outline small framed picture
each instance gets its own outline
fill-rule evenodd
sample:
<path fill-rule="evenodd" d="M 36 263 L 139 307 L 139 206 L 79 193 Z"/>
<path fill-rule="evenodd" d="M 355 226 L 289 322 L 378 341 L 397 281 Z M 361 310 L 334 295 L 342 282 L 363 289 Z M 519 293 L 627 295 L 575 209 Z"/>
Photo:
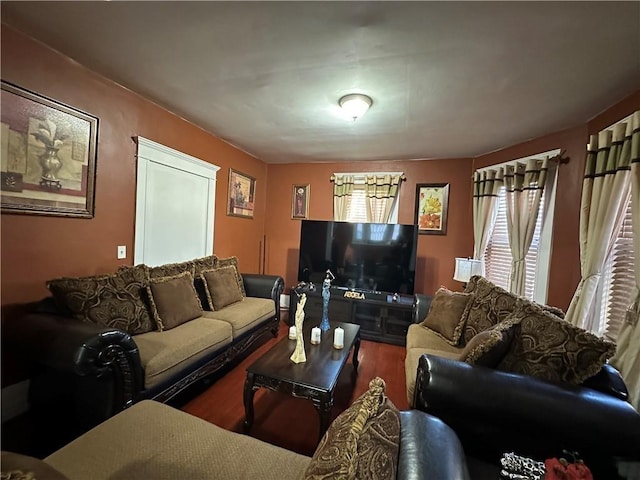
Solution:
<path fill-rule="evenodd" d="M 429 234 L 446 235 L 449 188 L 449 184 L 417 184 L 416 189 L 415 222 L 418 226 L 418 230 L 419 234 Z"/>
<path fill-rule="evenodd" d="M 227 214 L 231 216 L 235 216 L 247 218 L 253 218 L 254 214 L 254 204 L 256 180 L 252 177 L 234 170 L 230 168 L 229 177 L 229 186 L 227 208 Z"/>
<path fill-rule="evenodd" d="M 308 183 L 303 185 L 293 185 L 292 200 L 292 219 L 308 219 L 310 186 Z"/>

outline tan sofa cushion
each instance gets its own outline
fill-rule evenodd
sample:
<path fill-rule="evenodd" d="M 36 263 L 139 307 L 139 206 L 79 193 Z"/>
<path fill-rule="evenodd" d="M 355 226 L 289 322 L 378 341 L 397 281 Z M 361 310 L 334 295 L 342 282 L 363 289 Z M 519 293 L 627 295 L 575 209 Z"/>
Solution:
<path fill-rule="evenodd" d="M 185 271 L 179 274 L 171 276 L 151 278 L 147 288 L 152 314 L 160 331 L 171 329 L 179 325 L 202 315 L 203 311 L 194 286 L 192 273 Z"/>
<path fill-rule="evenodd" d="M 285 480 L 301 479 L 311 458 L 266 443 L 251 437 L 228 431 L 206 421 L 158 402 L 146 400 L 136 404 L 104 422 L 46 458 L 45 462 L 66 475 L 72 480 L 128 480 L 132 479 L 157 480 L 190 479 L 194 480 L 213 479 L 237 480 L 246 479 Z"/>
<path fill-rule="evenodd" d="M 441 351 L 459 354 L 462 352 L 463 347 L 452 345 L 435 332 L 430 329 L 425 327 L 421 324 L 411 324 L 408 329 L 406 337 L 406 346 L 407 350 L 414 348 L 421 348 L 434 351 Z"/>
<path fill-rule="evenodd" d="M 432 330 L 450 344 L 455 346 L 459 344 L 459 341 L 463 331 L 465 320 L 464 313 L 467 305 L 471 299 L 472 295 L 468 293 L 457 292 L 453 292 L 441 286 L 437 291 L 433 299 L 428 313 L 422 325 Z"/>
<path fill-rule="evenodd" d="M 615 354 L 615 344 L 600 338 L 556 316 L 529 302 L 519 302 L 517 306 L 507 320 L 516 323 L 514 337 L 506 354 L 497 367 L 501 370 L 534 376 L 551 382 L 564 382 L 578 385 L 601 370 L 606 360 Z"/>
<path fill-rule="evenodd" d="M 172 329 L 161 332 L 151 332 L 136 336 L 135 341 L 138 347 L 142 364 L 145 371 L 144 387 L 148 389 L 168 379 L 174 374 L 183 370 L 185 366 L 195 362 L 231 343 L 232 339 L 232 329 L 230 323 L 205 317 L 199 317 Z"/>
<path fill-rule="evenodd" d="M 456 351 L 439 350 L 435 350 L 422 347 L 417 347 L 413 348 L 407 348 L 404 366 L 405 366 L 405 375 L 407 399 L 410 407 L 413 408 L 413 399 L 418 366 L 419 360 L 422 355 L 427 354 L 439 356 L 445 358 L 456 360 L 459 360 L 462 349 L 460 348 L 454 350 Z"/>
<path fill-rule="evenodd" d="M 375 378 L 369 384 L 369 389 L 333 421 L 317 448 L 305 473 L 305 480 L 333 479 L 340 480 L 366 479 L 370 478 L 391 480 L 396 478 L 400 437 L 400 418 L 399 411 L 385 395 L 385 385 L 383 379 Z"/>
<path fill-rule="evenodd" d="M 245 297 L 242 301 L 227 306 L 221 310 L 215 311 L 204 311 L 203 317 L 220 320 L 229 323 L 233 330 L 233 338 L 237 338 L 242 334 L 275 315 L 275 305 L 274 300 L 254 297 Z"/>
<path fill-rule="evenodd" d="M 156 327 L 145 299 L 146 295 L 145 290 L 149 281 L 148 268 L 144 265 L 120 268 L 115 274 L 98 276 L 67 278 L 61 278 L 48 281 L 47 286 L 60 306 L 69 310 L 75 318 L 82 321 L 125 331 L 132 335 L 153 331 Z"/>
<path fill-rule="evenodd" d="M 201 277 L 205 284 L 207 297 L 211 311 L 220 310 L 227 306 L 243 300 L 243 294 L 237 282 L 237 271 L 235 267 L 231 265 L 229 266 L 203 271 Z"/>

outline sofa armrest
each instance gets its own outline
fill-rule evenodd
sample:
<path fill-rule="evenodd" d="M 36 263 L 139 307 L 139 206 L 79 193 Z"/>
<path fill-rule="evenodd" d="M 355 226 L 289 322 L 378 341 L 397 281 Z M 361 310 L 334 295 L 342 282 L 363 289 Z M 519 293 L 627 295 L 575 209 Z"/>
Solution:
<path fill-rule="evenodd" d="M 100 405 L 86 405 L 87 409 L 94 413 L 100 411 L 100 416 L 110 416 L 127 407 L 136 401 L 142 386 L 143 373 L 138 350 L 134 340 L 128 333 L 115 329 L 82 322 L 66 316 L 47 313 L 29 313 L 16 322 L 9 322 L 4 328 L 4 333 L 14 346 L 20 347 L 15 349 L 22 359 L 32 365 L 36 370 L 35 375 L 47 378 L 46 383 L 50 385 L 66 382 L 76 391 L 67 393 L 81 403 L 84 396 L 80 391 L 87 390 L 96 391 L 96 385 L 107 384 L 110 394 L 99 399 Z M 89 395 L 95 403 L 97 395 Z M 78 409 L 83 410 L 83 405 L 76 405 Z M 89 418 L 92 414 L 86 414 L 84 418 Z M 81 417 L 83 412 L 78 412 Z"/>
<path fill-rule="evenodd" d="M 477 445 L 492 445 L 496 451 L 514 451 L 544 458 L 557 455 L 564 449 L 581 452 L 586 458 L 589 454 L 612 457 L 640 458 L 640 414 L 628 403 L 618 398 L 586 387 L 546 382 L 530 376 L 504 372 L 426 354 L 419 359 L 414 401 L 415 407 L 440 418 L 453 428 L 466 445 L 465 438 L 474 438 Z"/>
<path fill-rule="evenodd" d="M 270 299 L 274 300 L 276 315 L 279 323 L 280 317 L 280 310 L 279 306 L 280 300 L 280 296 L 284 290 L 284 279 L 280 276 L 274 275 L 252 274 L 247 274 L 243 273 L 242 276 L 246 293 L 246 296 Z"/>
<path fill-rule="evenodd" d="M 469 479 L 464 452 L 461 443 L 453 430 L 437 418 L 416 410 L 401 411 L 401 433 L 399 459 L 397 476 L 398 480 L 440 480 L 445 479 L 450 480 Z"/>
<path fill-rule="evenodd" d="M 413 323 L 421 323 L 425 319 L 427 315 L 432 301 L 432 297 L 422 294 L 415 294 L 414 297 L 413 320 Z"/>

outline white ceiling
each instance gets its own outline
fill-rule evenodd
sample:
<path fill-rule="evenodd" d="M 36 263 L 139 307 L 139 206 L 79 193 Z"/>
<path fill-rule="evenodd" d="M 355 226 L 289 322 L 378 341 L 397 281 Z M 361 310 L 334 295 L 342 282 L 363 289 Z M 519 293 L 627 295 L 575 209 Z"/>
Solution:
<path fill-rule="evenodd" d="M 640 87 L 640 2 L 257 2 L 2 2 L 2 20 L 39 39 L 86 66 L 139 93 L 268 163 L 348 161 L 473 157 L 549 133 L 582 124 Z M 369 94 L 374 103 L 369 112 L 355 123 L 340 116 L 337 100 L 352 92 Z"/>

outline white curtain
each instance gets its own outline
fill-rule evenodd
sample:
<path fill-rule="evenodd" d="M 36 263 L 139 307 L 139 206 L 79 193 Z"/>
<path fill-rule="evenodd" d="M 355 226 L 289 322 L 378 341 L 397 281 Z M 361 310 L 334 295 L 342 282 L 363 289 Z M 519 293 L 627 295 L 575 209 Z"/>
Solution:
<path fill-rule="evenodd" d="M 507 227 L 512 258 L 509 291 L 521 296 L 525 294 L 526 276 L 526 256 L 532 243 L 541 200 L 546 182 L 548 166 L 548 159 L 540 160 L 530 158 L 526 163 L 504 166 L 504 183 L 506 191 L 507 221 Z"/>
<path fill-rule="evenodd" d="M 354 177 L 351 175 L 347 175 L 335 174 L 334 179 L 334 220 L 339 221 L 346 221 L 351 202 L 354 185 Z"/>
<path fill-rule="evenodd" d="M 625 138 L 631 138 L 630 142 L 632 205 L 632 223 L 634 254 L 635 261 L 634 270 L 636 293 L 633 303 L 628 308 L 626 318 L 617 339 L 617 352 L 611 362 L 622 374 L 630 394 L 630 402 L 636 409 L 640 411 L 640 110 L 633 114 L 632 119 L 627 126 Z"/>
<path fill-rule="evenodd" d="M 498 208 L 498 193 L 501 186 L 503 186 L 503 169 L 476 171 L 474 175 L 473 210 L 474 246 L 474 259 L 483 261 L 486 246 L 494 227 Z"/>
<path fill-rule="evenodd" d="M 390 219 L 394 203 L 396 200 L 402 179 L 400 174 L 393 175 L 385 174 L 383 175 L 366 175 L 365 180 L 366 212 L 367 222 L 378 223 L 388 223 Z"/>
<path fill-rule="evenodd" d="M 598 331 L 599 319 L 595 318 L 594 305 L 604 263 L 615 239 L 615 233 L 619 229 L 623 216 L 623 204 L 628 194 L 631 176 L 631 136 L 625 137 L 626 124 L 616 124 L 612 130 L 607 130 L 591 136 L 588 148 L 582 193 L 579 236 L 580 248 L 581 279 L 572 299 L 565 318 L 574 324 L 590 331 Z"/>

